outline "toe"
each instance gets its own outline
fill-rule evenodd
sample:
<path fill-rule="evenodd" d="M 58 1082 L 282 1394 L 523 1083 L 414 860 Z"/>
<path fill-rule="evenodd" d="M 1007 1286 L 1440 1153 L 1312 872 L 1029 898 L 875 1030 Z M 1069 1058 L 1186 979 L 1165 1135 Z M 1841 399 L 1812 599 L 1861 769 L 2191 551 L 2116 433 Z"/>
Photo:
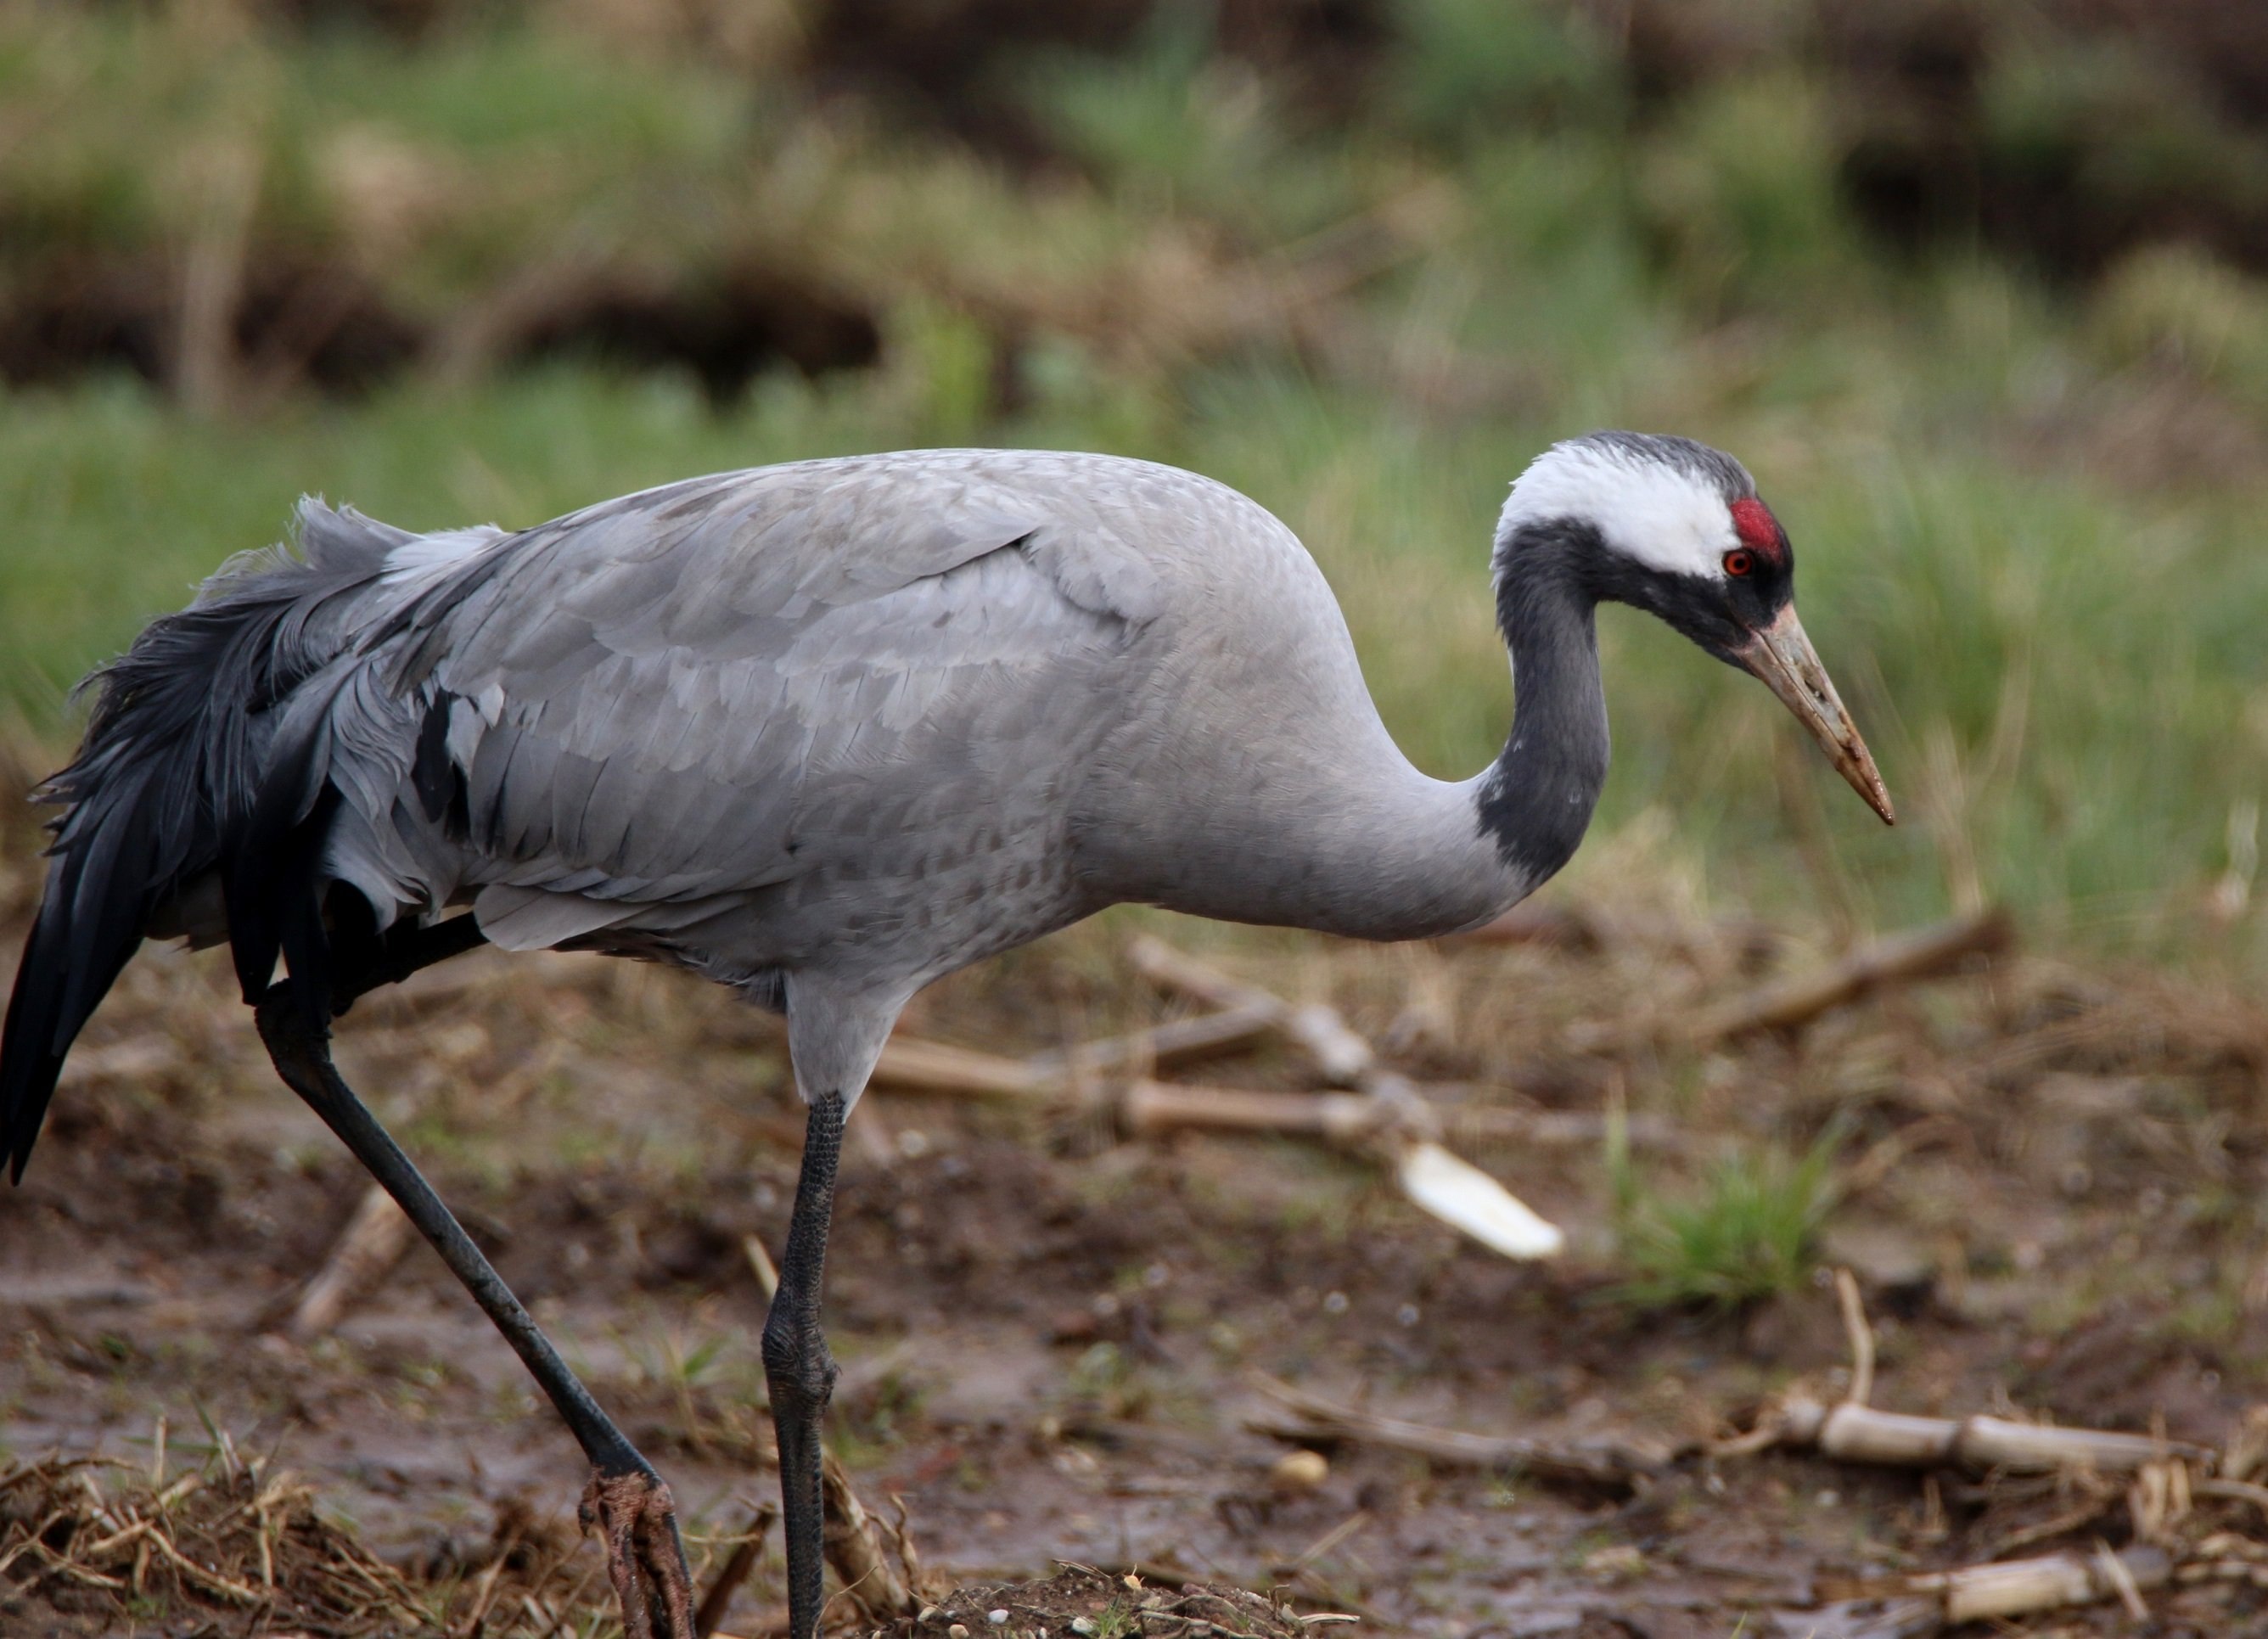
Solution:
<path fill-rule="evenodd" d="M 578 1506 L 578 1518 L 585 1531 L 598 1531 L 608 1559 L 608 1576 L 622 1612 L 625 1639 L 654 1639 L 653 1617 L 658 1605 L 668 1612 L 670 1604 L 666 1593 L 657 1599 L 656 1588 L 666 1589 L 666 1579 L 655 1577 L 644 1540 L 645 1518 L 654 1490 L 660 1491 L 666 1510 L 666 1490 L 641 1474 L 609 1475 L 594 1472 Z M 689 1621 L 681 1627 L 671 1613 L 669 1639 L 692 1639 Z"/>
<path fill-rule="evenodd" d="M 692 1591 L 667 1486 L 663 1484 L 655 1486 L 642 1506 L 638 1536 L 642 1566 L 667 1625 L 670 1639 L 694 1639 Z"/>

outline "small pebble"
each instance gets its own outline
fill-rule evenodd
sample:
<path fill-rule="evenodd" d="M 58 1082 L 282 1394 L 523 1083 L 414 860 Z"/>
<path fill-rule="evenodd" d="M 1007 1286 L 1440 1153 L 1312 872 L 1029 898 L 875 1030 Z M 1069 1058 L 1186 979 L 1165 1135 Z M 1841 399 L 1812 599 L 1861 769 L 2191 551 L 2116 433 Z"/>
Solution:
<path fill-rule="evenodd" d="M 1005 1625 L 1009 1619 L 1010 1613 L 1005 1608 L 991 1610 L 987 1616 L 988 1622 L 996 1627 Z"/>
<path fill-rule="evenodd" d="M 1350 1300 L 1343 1291 L 1334 1290 L 1328 1293 L 1322 1303 L 1326 1312 L 1335 1316 L 1345 1313 L 1350 1306 Z"/>
<path fill-rule="evenodd" d="M 1309 1450 L 1302 1449 L 1291 1452 L 1279 1458 L 1270 1467 L 1270 1477 L 1271 1487 L 1280 1493 L 1293 1494 L 1313 1491 L 1322 1486 L 1329 1477 L 1329 1465 L 1323 1454 Z"/>
<path fill-rule="evenodd" d="M 1641 1574 L 1646 1568 L 1642 1552 L 1634 1545 L 1616 1544 L 1601 1547 L 1584 1556 L 1581 1562 L 1582 1571 L 1592 1576 L 1618 1579 Z"/>
<path fill-rule="evenodd" d="M 1070 1628 L 1074 1634 L 1084 1636 L 1095 1635 L 1098 1631 L 1097 1626 L 1092 1620 L 1083 1617 L 1077 1617 L 1071 1621 Z"/>
<path fill-rule="evenodd" d="M 963 1624 L 955 1621 L 947 1629 L 948 1639 L 969 1639 L 969 1629 Z"/>

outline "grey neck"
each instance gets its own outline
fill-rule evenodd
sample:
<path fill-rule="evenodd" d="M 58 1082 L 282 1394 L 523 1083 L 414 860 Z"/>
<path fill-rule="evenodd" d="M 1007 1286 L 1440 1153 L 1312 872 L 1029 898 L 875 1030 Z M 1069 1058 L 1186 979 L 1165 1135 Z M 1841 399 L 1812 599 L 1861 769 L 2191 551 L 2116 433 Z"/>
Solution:
<path fill-rule="evenodd" d="M 1139 761 L 1096 799 L 1112 820 L 1083 840 L 1085 867 L 1103 897 L 1138 900 L 1216 919 L 1301 927 L 1367 939 L 1426 938 L 1475 926 L 1501 913 L 1561 867 L 1580 842 L 1607 771 L 1608 742 L 1586 565 L 1595 561 L 1580 536 L 1517 538 L 1498 554 L 1498 621 L 1513 657 L 1518 699 L 1512 734 L 1499 759 L 1469 781 L 1433 780 L 1408 762 L 1380 720 L 1348 644 L 1285 652 L 1276 659 L 1281 676 L 1301 678 L 1302 687 L 1217 698 L 1177 714 L 1188 724 L 1238 724 L 1235 757 L 1210 749 L 1182 756 L 1171 774 Z M 1211 780 L 1191 794 L 1188 770 Z"/>
<path fill-rule="evenodd" d="M 1587 829 L 1610 764 L 1610 741 L 1595 639 L 1595 594 L 1586 585 L 1581 566 L 1595 556 L 1573 525 L 1528 525 L 1500 540 L 1495 555 L 1498 624 L 1513 657 L 1516 696 L 1514 722 L 1503 753 L 1478 785 L 1478 805 L 1483 831 L 1531 890 L 1557 872 L 1571 858 Z"/>

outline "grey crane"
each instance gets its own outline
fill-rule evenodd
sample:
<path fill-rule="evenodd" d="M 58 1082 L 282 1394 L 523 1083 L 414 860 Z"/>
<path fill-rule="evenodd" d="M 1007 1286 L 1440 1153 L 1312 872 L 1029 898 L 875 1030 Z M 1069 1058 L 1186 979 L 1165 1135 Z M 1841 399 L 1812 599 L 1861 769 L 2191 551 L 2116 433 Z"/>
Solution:
<path fill-rule="evenodd" d="M 275 1066 L 402 1205 L 532 1371 L 593 1464 L 582 1513 L 602 1534 L 628 1633 L 689 1639 L 689 1590 L 667 1488 L 574 1377 L 437 1196 L 332 1067 L 328 1024 L 362 993 L 474 945 L 589 950 L 675 963 L 784 1012 L 808 1128 L 776 1297 L 761 1340 L 779 1444 L 793 1639 L 814 1635 L 821 1611 L 820 1425 L 835 1377 L 818 1317 L 840 1136 L 899 1011 L 927 981 L 1123 900 L 1379 940 L 1439 935 L 1494 917 L 1558 870 L 1580 843 L 1609 767 L 1593 613 L 1606 599 L 1643 608 L 1771 687 L 1886 822 L 1892 810 L 1871 759 L 1794 615 L 1789 540 L 1734 459 L 1684 438 L 1603 432 L 1555 445 L 1514 482 L 1493 541 L 1495 615 L 1515 665 L 1516 713 L 1500 757 L 1462 783 L 1428 778 L 1401 755 L 1370 701 L 1339 606 L 1300 540 L 1260 505 L 1204 477 L 1138 460 L 1079 453 L 943 451 L 816 460 L 696 479 L 610 501 L 516 534 L 488 527 L 418 535 L 309 500 L 298 510 L 298 547 L 235 562 L 103 670 L 81 750 L 44 793 L 60 806 L 45 889 L 0 1036 L 0 1142 L 19 1181 L 70 1042 L 145 936 L 226 944 Z"/>

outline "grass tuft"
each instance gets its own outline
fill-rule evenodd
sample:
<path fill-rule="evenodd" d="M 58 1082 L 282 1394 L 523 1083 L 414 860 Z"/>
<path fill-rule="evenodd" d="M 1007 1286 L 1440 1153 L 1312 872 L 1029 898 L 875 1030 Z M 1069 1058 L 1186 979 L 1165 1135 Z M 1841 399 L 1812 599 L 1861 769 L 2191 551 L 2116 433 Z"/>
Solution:
<path fill-rule="evenodd" d="M 1715 1163 L 1691 1194 L 1667 1199 L 1638 1179 L 1630 1156 L 1625 1124 L 1617 1111 L 1610 1121 L 1607 1144 L 1609 1183 L 1622 1257 L 1630 1274 L 1609 1293 L 1612 1300 L 1638 1309 L 1690 1307 L 1731 1310 L 1794 1291 L 1807 1283 L 1814 1264 L 1816 1238 L 1839 1197 L 1833 1162 L 1841 1131 L 1833 1128 L 1799 1156 L 1773 1147 L 1734 1153 Z"/>

